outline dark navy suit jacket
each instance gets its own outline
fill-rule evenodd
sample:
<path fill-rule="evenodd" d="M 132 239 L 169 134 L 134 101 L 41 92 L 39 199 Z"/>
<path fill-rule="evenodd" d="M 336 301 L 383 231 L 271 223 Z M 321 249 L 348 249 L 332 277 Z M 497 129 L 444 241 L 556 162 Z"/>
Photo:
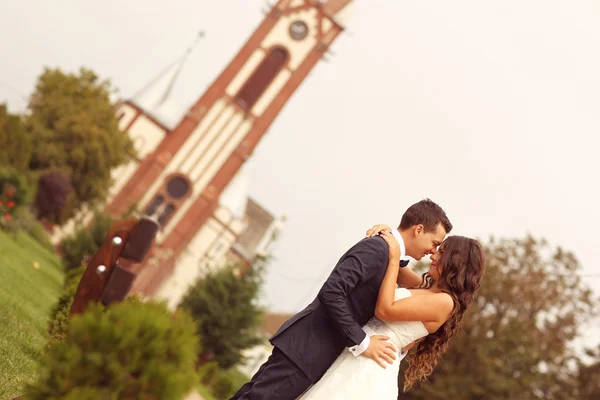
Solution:
<path fill-rule="evenodd" d="M 329 367 L 346 347 L 359 345 L 366 335 L 361 327 L 373 316 L 380 286 L 386 271 L 388 260 L 388 245 L 380 236 L 362 239 L 346 252 L 338 262 L 312 303 L 288 320 L 271 338 L 270 342 L 294 362 L 301 371 L 305 373 L 313 383 L 319 380 Z"/>

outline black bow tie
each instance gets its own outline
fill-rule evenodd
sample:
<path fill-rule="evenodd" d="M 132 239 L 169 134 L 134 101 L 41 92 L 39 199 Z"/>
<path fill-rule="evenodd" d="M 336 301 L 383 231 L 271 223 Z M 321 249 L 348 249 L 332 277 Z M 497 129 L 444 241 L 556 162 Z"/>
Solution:
<path fill-rule="evenodd" d="M 407 260 L 400 260 L 400 267 L 402 268 L 406 267 L 409 263 L 409 261 Z"/>

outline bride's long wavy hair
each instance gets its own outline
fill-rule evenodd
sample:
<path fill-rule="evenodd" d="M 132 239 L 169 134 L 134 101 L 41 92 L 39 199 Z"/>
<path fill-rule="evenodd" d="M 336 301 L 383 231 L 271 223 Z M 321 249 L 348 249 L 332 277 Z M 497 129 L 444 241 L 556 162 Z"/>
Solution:
<path fill-rule="evenodd" d="M 436 267 L 442 266 L 437 285 L 438 289 L 450 295 L 454 301 L 454 308 L 449 318 L 437 331 L 426 336 L 418 342 L 415 348 L 409 352 L 406 358 L 408 365 L 405 374 L 404 392 L 408 391 L 417 381 L 425 381 L 427 377 L 431 375 L 438 362 L 440 357 L 447 349 L 449 340 L 457 334 L 464 314 L 473 301 L 474 295 L 481 285 L 485 267 L 485 256 L 481 244 L 476 240 L 460 236 L 451 236 L 446 239 L 440 248 L 441 254 Z M 420 288 L 430 288 L 435 282 L 429 273 L 425 273 Z"/>

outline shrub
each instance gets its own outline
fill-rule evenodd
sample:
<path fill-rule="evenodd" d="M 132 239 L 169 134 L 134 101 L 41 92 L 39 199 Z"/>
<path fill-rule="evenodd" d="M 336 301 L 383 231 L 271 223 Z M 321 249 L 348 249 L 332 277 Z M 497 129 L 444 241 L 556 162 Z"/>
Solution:
<path fill-rule="evenodd" d="M 78 285 L 81 278 L 87 267 L 86 265 L 82 265 L 78 267 L 73 269 L 72 269 L 66 273 L 64 277 L 63 288 L 67 288 L 69 286 L 73 284 Z"/>
<path fill-rule="evenodd" d="M 164 303 L 148 302 L 122 302 L 106 308 L 96 305 L 91 306 L 86 312 L 71 319 L 68 334 L 64 340 L 51 346 L 41 363 L 41 372 L 37 382 L 28 386 L 24 398 L 32 400 L 91 398 L 96 399 L 181 399 L 195 386 L 197 377 L 194 370 L 197 342 L 193 320 L 187 313 L 179 312 L 176 317 L 171 314 Z"/>
<path fill-rule="evenodd" d="M 60 224 L 66 221 L 68 215 L 72 214 L 72 210 L 73 206 L 68 204 L 73 195 L 73 189 L 68 175 L 59 171 L 48 171 L 40 176 L 37 183 L 37 193 L 34 202 L 38 220 L 44 218 L 51 222 Z"/>
<path fill-rule="evenodd" d="M 63 290 L 57 302 L 51 312 L 48 324 L 48 329 L 49 337 L 48 344 L 51 345 L 55 342 L 64 340 L 68 331 L 70 311 L 77 288 L 82 275 L 86 268 L 86 266 L 81 266 L 68 272 L 63 283 Z"/>
<path fill-rule="evenodd" d="M 230 398 L 235 392 L 234 384 L 233 379 L 229 376 L 225 374 L 220 374 L 222 375 L 218 376 L 211 388 L 212 393 L 217 400 L 224 400 Z"/>
<path fill-rule="evenodd" d="M 61 295 L 51 312 L 48 324 L 48 332 L 49 334 L 48 345 L 51 345 L 57 341 L 61 341 L 65 339 L 69 329 L 70 313 L 71 307 L 81 278 L 87 267 L 84 265 L 70 271 L 66 274 Z M 126 297 L 125 302 L 141 304 L 141 299 L 136 295 Z M 102 307 L 102 305 L 97 306 Z"/>
<path fill-rule="evenodd" d="M 10 229 L 11 222 L 18 210 L 29 205 L 31 201 L 31 187 L 26 176 L 22 173 L 11 167 L 2 167 L 0 170 L 0 228 Z"/>
<path fill-rule="evenodd" d="M 252 266 L 248 267 L 234 264 L 226 265 L 221 268 L 209 270 L 191 287 L 182 300 L 180 307 L 190 312 L 196 321 L 198 328 L 198 333 L 203 342 L 203 348 L 198 358 L 200 363 L 212 360 L 216 360 L 221 368 L 228 369 L 244 361 L 244 350 L 261 343 L 263 339 L 258 328 L 262 322 L 263 310 L 258 300 L 268 259 L 256 261 Z"/>
<path fill-rule="evenodd" d="M 200 378 L 200 382 L 205 385 L 211 385 L 212 383 L 220 373 L 220 369 L 217 362 L 212 361 L 205 364 L 200 367 L 198 371 L 198 374 Z"/>

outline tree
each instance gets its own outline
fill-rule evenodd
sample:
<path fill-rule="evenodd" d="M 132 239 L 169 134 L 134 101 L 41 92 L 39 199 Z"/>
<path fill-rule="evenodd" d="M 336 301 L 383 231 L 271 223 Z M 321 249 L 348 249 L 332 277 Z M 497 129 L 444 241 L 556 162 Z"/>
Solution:
<path fill-rule="evenodd" d="M 197 331 L 202 341 L 203 348 L 198 357 L 200 364 L 213 360 L 217 361 L 221 369 L 227 369 L 243 361 L 242 351 L 263 342 L 258 329 L 262 321 L 263 311 L 257 303 L 258 297 L 263 281 L 263 276 L 267 263 L 268 258 L 260 258 L 253 265 L 247 268 L 232 264 L 213 270 L 207 270 L 204 276 L 197 281 L 190 289 L 180 304 L 181 308 L 190 312 L 197 324 Z"/>
<path fill-rule="evenodd" d="M 26 131 L 22 120 L 20 116 L 9 113 L 5 104 L 0 104 L 0 166 L 10 166 L 21 171 L 26 170 L 31 158 L 32 148 L 32 142 L 30 137 Z"/>
<path fill-rule="evenodd" d="M 523 239 L 490 240 L 486 245 L 486 271 L 482 286 L 464 320 L 463 330 L 450 343 L 450 347 L 430 379 L 431 385 L 422 385 L 401 396 L 402 399 L 501 399 L 516 398 L 524 400 L 533 399 L 573 399 L 575 372 L 573 365 L 576 356 L 570 345 L 577 338 L 581 322 L 594 313 L 595 301 L 590 290 L 578 274 L 581 267 L 573 254 L 560 248 L 554 248 L 545 241 L 527 237 Z M 404 384 L 400 376 L 400 388 Z"/>
<path fill-rule="evenodd" d="M 45 69 L 39 78 L 36 88 L 30 100 L 30 114 L 25 121 L 25 126 L 34 142 L 29 168 L 40 173 L 55 170 L 62 170 L 68 175 L 74 191 L 73 208 L 67 212 L 69 218 L 84 205 L 91 205 L 103 201 L 111 184 L 111 170 L 127 162 L 134 154 L 132 142 L 128 136 L 119 130 L 114 107 L 110 99 L 113 89 L 108 81 L 100 81 L 97 74 L 82 67 L 78 74 L 67 74 L 57 69 Z"/>
<path fill-rule="evenodd" d="M 577 385 L 577 399 L 582 400 L 595 400 L 600 398 L 600 346 L 595 350 L 587 350 L 586 355 L 591 358 L 591 362 L 585 363 L 580 361 L 578 366 Z"/>

